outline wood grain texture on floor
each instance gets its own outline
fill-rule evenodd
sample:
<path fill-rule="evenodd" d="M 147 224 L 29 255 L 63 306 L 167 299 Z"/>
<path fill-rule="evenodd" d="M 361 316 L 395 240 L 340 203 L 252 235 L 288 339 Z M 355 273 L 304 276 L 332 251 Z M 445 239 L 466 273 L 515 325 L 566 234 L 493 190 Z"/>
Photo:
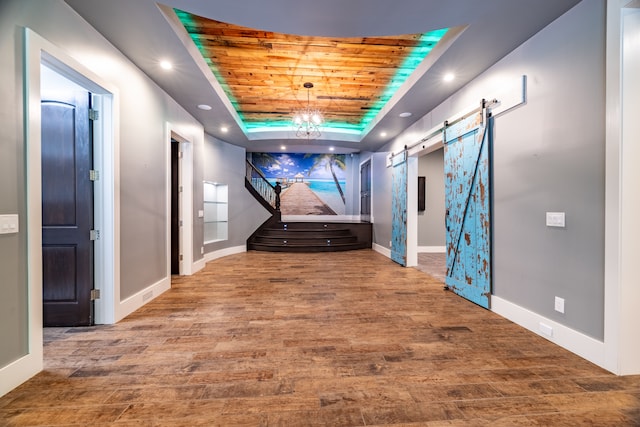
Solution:
<path fill-rule="evenodd" d="M 0 425 L 5 426 L 387 426 L 640 426 L 640 376 L 617 377 L 540 337 L 443 289 L 442 283 L 419 270 L 401 267 L 371 249 L 351 252 L 302 254 L 251 252 L 229 256 L 208 263 L 205 269 L 190 277 L 174 277 L 171 289 L 117 324 L 84 328 L 45 328 L 45 370 L 0 399 Z"/>

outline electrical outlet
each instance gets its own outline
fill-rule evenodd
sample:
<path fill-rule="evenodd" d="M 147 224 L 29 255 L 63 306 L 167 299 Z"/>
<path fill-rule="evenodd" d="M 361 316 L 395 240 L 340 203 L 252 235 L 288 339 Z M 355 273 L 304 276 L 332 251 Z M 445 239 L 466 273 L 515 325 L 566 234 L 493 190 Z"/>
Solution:
<path fill-rule="evenodd" d="M 562 298 L 556 296 L 555 299 L 555 304 L 554 306 L 556 311 L 561 312 L 559 313 L 564 313 L 565 307 L 564 309 L 565 300 Z"/>
<path fill-rule="evenodd" d="M 201 247 L 201 254 L 204 254 L 204 247 Z"/>
<path fill-rule="evenodd" d="M 540 322 L 539 325 L 539 331 L 543 334 L 549 337 L 552 337 L 553 335 L 553 329 L 551 326 L 547 325 L 544 323 Z"/>

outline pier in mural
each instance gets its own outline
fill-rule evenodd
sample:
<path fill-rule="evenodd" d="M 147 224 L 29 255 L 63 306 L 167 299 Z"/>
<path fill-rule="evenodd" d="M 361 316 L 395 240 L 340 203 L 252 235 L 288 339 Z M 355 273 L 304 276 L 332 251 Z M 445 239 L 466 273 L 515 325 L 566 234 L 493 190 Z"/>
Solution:
<path fill-rule="evenodd" d="M 345 215 L 345 201 L 346 173 L 345 154 L 299 154 L 277 153 L 252 153 L 252 162 L 272 185 L 278 183 L 282 186 L 281 201 L 281 214 L 286 215 Z"/>

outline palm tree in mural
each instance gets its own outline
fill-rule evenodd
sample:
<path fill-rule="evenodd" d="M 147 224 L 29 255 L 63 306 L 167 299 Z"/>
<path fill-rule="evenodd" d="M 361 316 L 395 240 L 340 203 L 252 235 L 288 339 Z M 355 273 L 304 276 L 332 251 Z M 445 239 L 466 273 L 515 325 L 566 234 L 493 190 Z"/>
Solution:
<path fill-rule="evenodd" d="M 265 174 L 265 170 L 275 164 L 280 165 L 281 163 L 279 159 L 271 153 L 262 153 L 252 152 L 251 155 L 251 162 L 255 167 L 260 175 L 266 180 Z"/>
<path fill-rule="evenodd" d="M 312 171 L 323 167 L 331 173 L 335 184 L 343 202 L 346 203 L 346 200 L 338 179 L 334 168 L 338 168 L 344 172 L 346 169 L 346 165 L 344 159 L 344 155 L 326 154 L 305 154 L 305 159 L 314 155 L 314 164 L 309 168 L 308 175 L 309 177 Z"/>
<path fill-rule="evenodd" d="M 271 153 L 259 153 L 253 152 L 255 153 L 251 153 L 251 160 L 254 166 L 261 168 L 266 167 L 272 166 L 270 165 L 276 164 L 280 165 L 281 161 Z"/>

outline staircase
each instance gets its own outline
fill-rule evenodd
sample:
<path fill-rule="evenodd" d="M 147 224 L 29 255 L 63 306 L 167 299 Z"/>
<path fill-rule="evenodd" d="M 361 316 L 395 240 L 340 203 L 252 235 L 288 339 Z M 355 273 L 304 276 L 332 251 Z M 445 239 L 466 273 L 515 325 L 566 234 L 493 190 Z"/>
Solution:
<path fill-rule="evenodd" d="M 246 165 L 245 188 L 273 215 L 247 239 L 247 250 L 269 251 L 276 252 L 318 252 L 343 251 L 370 248 L 372 247 L 372 224 L 367 222 L 351 221 L 291 222 L 281 221 L 280 202 L 280 190 L 270 184 L 261 172 L 247 160 Z"/>
<path fill-rule="evenodd" d="M 370 248 L 372 247 L 372 223 L 358 222 L 305 222 L 286 222 L 285 221 L 268 221 L 253 234 L 247 241 L 247 250 L 253 250 L 279 252 L 316 252 L 343 251 Z"/>

